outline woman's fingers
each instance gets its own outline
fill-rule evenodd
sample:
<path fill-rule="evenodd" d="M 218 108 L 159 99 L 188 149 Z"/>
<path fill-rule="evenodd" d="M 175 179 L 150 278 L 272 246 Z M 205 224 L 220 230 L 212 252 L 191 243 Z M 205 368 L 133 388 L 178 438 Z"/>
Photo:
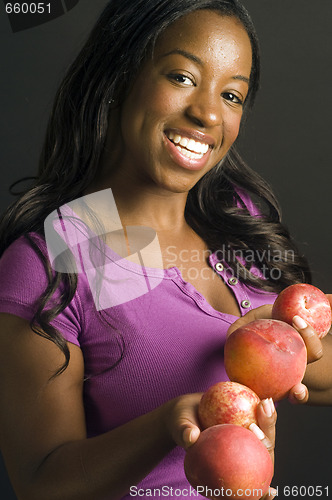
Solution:
<path fill-rule="evenodd" d="M 232 333 L 238 328 L 258 319 L 271 319 L 272 315 L 272 307 L 271 303 L 266 305 L 260 306 L 250 311 L 243 316 L 236 320 L 229 328 L 227 334 L 228 336 Z"/>
<path fill-rule="evenodd" d="M 197 412 L 199 403 L 203 393 L 195 393 L 178 397 L 176 399 L 169 402 L 170 407 L 170 411 L 167 412 L 167 419 L 166 423 L 171 435 L 171 436 L 176 444 L 186 449 L 196 442 L 200 434 L 199 421 L 198 422 Z"/>
<path fill-rule="evenodd" d="M 271 398 L 263 400 L 258 406 L 257 409 L 257 416 L 258 426 L 254 424 L 251 424 L 250 429 L 262 442 L 265 445 L 269 452 L 273 461 L 274 461 L 275 432 L 276 426 L 277 414 L 274 405 L 273 400 Z"/>
<path fill-rule="evenodd" d="M 269 451 L 272 460 L 274 463 L 275 432 L 276 422 L 277 418 L 277 414 L 274 405 L 273 400 L 271 398 L 261 401 L 257 408 L 257 419 L 259 426 L 255 424 L 250 424 L 250 429 Z M 269 488 L 269 491 L 262 498 L 262 500 L 271 500 L 275 497 L 277 492 L 273 488 Z"/>
<path fill-rule="evenodd" d="M 264 445 L 268 450 L 272 458 L 274 454 L 274 444 L 265 434 L 259 426 L 258 426 L 254 423 L 252 423 L 249 428 Z"/>
<path fill-rule="evenodd" d="M 182 445 L 185 449 L 189 447 L 196 442 L 200 434 L 200 429 L 195 425 L 188 421 L 184 423 L 184 429 L 182 433 Z"/>
<path fill-rule="evenodd" d="M 309 398 L 309 395 L 307 387 L 303 384 L 302 383 L 298 383 L 291 389 L 288 396 L 288 400 L 292 403 L 299 404 L 306 404 Z"/>
<path fill-rule="evenodd" d="M 307 355 L 308 363 L 311 363 L 321 358 L 323 353 L 322 343 L 317 334 L 311 326 L 307 324 L 305 320 L 299 316 L 294 316 L 293 320 L 293 325 L 301 335 L 305 343 L 307 350 Z"/>

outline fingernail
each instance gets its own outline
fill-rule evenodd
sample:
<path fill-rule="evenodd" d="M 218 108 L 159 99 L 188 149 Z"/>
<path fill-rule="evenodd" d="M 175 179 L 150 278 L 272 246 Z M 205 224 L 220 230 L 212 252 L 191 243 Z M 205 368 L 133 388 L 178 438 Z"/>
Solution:
<path fill-rule="evenodd" d="M 299 330 L 307 328 L 308 324 L 299 316 L 295 315 L 292 320 L 294 325 L 297 327 L 295 328 L 301 329 Z"/>
<path fill-rule="evenodd" d="M 265 435 L 261 429 L 254 423 L 252 423 L 249 427 L 249 428 L 256 436 L 259 440 L 263 440 L 265 437 Z"/>
<path fill-rule="evenodd" d="M 269 398 L 269 402 L 271 411 L 271 417 L 274 412 L 275 412 L 275 408 L 274 403 L 272 398 Z"/>
<path fill-rule="evenodd" d="M 199 434 L 199 430 L 196 428 L 192 428 L 189 435 L 189 443 L 194 443 L 198 438 Z"/>
<path fill-rule="evenodd" d="M 272 495 L 274 499 L 275 496 L 277 496 L 277 490 L 273 488 L 269 488 L 269 495 Z"/>
<path fill-rule="evenodd" d="M 294 394 L 298 400 L 303 400 L 306 396 L 306 391 L 307 390 L 303 389 L 298 392 L 294 392 Z"/>
<path fill-rule="evenodd" d="M 273 412 L 271 406 L 269 399 L 266 399 L 262 401 L 263 409 L 267 417 L 271 417 Z"/>

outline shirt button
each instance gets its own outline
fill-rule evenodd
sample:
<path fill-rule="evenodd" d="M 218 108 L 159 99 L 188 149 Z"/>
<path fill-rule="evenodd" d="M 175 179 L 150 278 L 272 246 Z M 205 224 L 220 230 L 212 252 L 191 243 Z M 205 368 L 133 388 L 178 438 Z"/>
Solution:
<path fill-rule="evenodd" d="M 235 286 L 234 285 L 238 284 L 238 279 L 234 277 L 230 278 L 228 281 L 229 285 Z"/>
<path fill-rule="evenodd" d="M 249 308 L 251 306 L 251 302 L 248 300 L 244 300 L 241 302 L 241 306 L 244 308 Z"/>
<path fill-rule="evenodd" d="M 215 267 L 216 270 L 220 272 L 224 270 L 224 267 L 222 263 L 217 263 Z"/>

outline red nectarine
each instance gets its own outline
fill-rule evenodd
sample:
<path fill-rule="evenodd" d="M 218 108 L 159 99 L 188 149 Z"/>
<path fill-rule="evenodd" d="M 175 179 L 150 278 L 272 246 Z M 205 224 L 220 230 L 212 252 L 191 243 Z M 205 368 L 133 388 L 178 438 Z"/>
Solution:
<path fill-rule="evenodd" d="M 292 325 L 292 318 L 297 315 L 304 319 L 316 332 L 320 338 L 324 337 L 331 328 L 331 309 L 330 304 L 325 294 L 313 285 L 301 283 L 292 285 L 284 289 L 278 296 L 274 303 L 271 316 L 275 319 L 280 320 Z"/>
<path fill-rule="evenodd" d="M 199 493 L 208 498 L 229 498 L 241 500 L 245 498 L 251 500 L 261 498 L 268 490 L 273 474 L 273 466 L 271 458 L 266 448 L 258 438 L 249 430 L 240 426 L 229 424 L 223 424 L 210 427 L 202 432 L 196 442 L 186 452 L 184 464 L 185 473 L 189 482 Z"/>
<path fill-rule="evenodd" d="M 198 410 L 198 414 L 201 425 L 205 428 L 220 424 L 231 424 L 240 425 L 248 428 L 252 422 L 257 424 L 256 415 L 256 408 L 260 401 L 259 397 L 249 388 L 239 383 L 228 381 L 224 382 L 220 382 L 210 387 L 203 395 L 200 402 Z"/>
<path fill-rule="evenodd" d="M 251 322 L 235 330 L 227 339 L 224 352 L 225 368 L 230 380 L 240 383 L 249 387 L 262 399 L 272 397 L 275 401 L 285 398 L 292 387 L 302 380 L 306 369 L 307 359 L 307 351 L 303 340 L 299 333 L 292 327 L 285 323 L 277 320 L 261 319 Z"/>

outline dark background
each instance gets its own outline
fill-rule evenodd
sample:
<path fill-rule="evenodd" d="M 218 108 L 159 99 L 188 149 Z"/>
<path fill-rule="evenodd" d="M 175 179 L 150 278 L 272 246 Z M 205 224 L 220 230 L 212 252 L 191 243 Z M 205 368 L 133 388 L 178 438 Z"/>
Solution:
<path fill-rule="evenodd" d="M 239 146 L 244 158 L 271 183 L 282 207 L 284 220 L 311 263 L 315 284 L 327 292 L 332 290 L 332 272 L 329 255 L 332 239 L 329 216 L 331 211 L 330 195 L 332 176 L 331 130 L 332 78 L 331 60 L 332 50 L 332 0 L 243 0 L 254 20 L 261 42 L 263 69 L 261 90 L 255 109 L 242 134 Z M 0 211 L 4 210 L 13 198 L 8 193 L 8 186 L 20 177 L 34 174 L 45 128 L 54 93 L 66 68 L 78 50 L 106 0 L 58 1 L 58 17 L 43 24 L 33 21 L 26 27 L 27 22 L 10 21 L 4 10 L 4 3 L 0 4 L 1 61 L 0 102 L 1 116 Z M 330 455 L 332 440 L 330 432 L 332 408 L 293 407 L 287 401 L 279 405 L 275 479 L 272 484 L 279 487 L 279 498 L 312 498 L 311 492 L 288 495 L 283 491 L 284 486 L 329 486 L 332 494 L 331 466 Z M 15 500 L 4 470 L 0 463 L 0 500 Z M 327 498 L 326 489 L 321 498 Z"/>

